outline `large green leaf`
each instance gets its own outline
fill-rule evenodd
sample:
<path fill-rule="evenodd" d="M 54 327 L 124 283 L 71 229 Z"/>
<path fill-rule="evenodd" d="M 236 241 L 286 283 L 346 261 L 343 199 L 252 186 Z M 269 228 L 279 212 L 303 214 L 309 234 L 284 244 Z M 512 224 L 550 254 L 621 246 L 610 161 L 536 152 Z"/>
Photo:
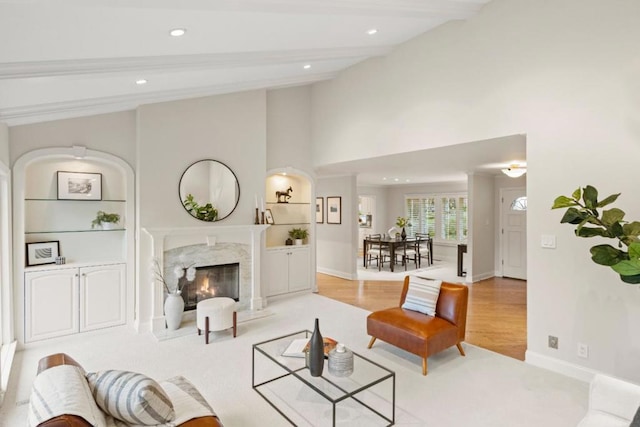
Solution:
<path fill-rule="evenodd" d="M 623 226 L 619 223 L 614 223 L 614 224 L 609 227 L 608 228 L 608 232 L 609 231 L 606 236 L 608 237 L 615 238 L 620 238 L 624 236 Z"/>
<path fill-rule="evenodd" d="M 636 275 L 620 275 L 622 281 L 626 283 L 633 284 L 640 284 L 640 274 Z"/>
<path fill-rule="evenodd" d="M 611 268 L 618 273 L 623 276 L 629 276 L 640 275 L 640 260 L 636 259 L 630 260 L 625 260 L 611 266 Z"/>
<path fill-rule="evenodd" d="M 569 208 L 565 213 L 561 219 L 561 223 L 579 224 L 587 218 L 588 214 L 575 208 Z"/>
<path fill-rule="evenodd" d="M 597 199 L 598 193 L 596 189 L 592 186 L 588 185 L 584 188 L 583 196 L 583 200 L 586 207 L 591 209 L 596 208 L 598 204 Z"/>
<path fill-rule="evenodd" d="M 600 245 L 594 246 L 590 249 L 592 256 L 592 260 L 596 263 L 601 265 L 610 266 L 614 265 L 624 260 L 628 259 L 625 252 L 619 250 L 607 244 Z"/>
<path fill-rule="evenodd" d="M 628 254 L 630 259 L 640 259 L 640 243 L 636 242 L 629 244 L 629 249 Z"/>
<path fill-rule="evenodd" d="M 555 199 L 553 204 L 552 209 L 564 208 L 568 207 L 575 206 L 577 205 L 576 201 L 568 197 L 564 196 L 560 196 Z"/>
<path fill-rule="evenodd" d="M 623 225 L 624 234 L 628 236 L 639 236 L 640 234 L 640 222 L 636 221 L 635 221 Z"/>
<path fill-rule="evenodd" d="M 572 194 L 572 198 L 576 200 L 580 200 L 581 196 L 581 189 L 579 186 Z"/>
<path fill-rule="evenodd" d="M 581 227 L 577 229 L 576 230 L 576 235 L 580 237 L 588 237 L 601 236 L 605 236 L 606 232 L 606 230 L 602 228 L 585 227 Z"/>
<path fill-rule="evenodd" d="M 609 196 L 597 204 L 597 207 L 603 207 L 608 205 L 616 201 L 618 197 L 619 197 L 621 193 L 617 193 Z"/>
<path fill-rule="evenodd" d="M 622 221 L 626 213 L 620 209 L 616 208 L 612 208 L 608 210 L 604 210 L 601 220 L 603 223 L 609 226 L 615 223 Z"/>

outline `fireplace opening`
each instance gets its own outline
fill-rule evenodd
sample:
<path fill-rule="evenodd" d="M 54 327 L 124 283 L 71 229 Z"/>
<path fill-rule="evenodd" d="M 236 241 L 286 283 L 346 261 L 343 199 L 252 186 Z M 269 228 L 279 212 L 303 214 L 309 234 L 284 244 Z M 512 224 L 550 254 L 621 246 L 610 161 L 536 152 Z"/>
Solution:
<path fill-rule="evenodd" d="M 194 279 L 190 281 L 187 279 L 186 269 L 179 281 L 187 281 L 182 288 L 182 295 L 185 305 L 185 311 L 191 310 L 195 310 L 198 302 L 207 299 L 215 297 L 227 297 L 232 298 L 236 301 L 239 301 L 239 292 L 240 272 L 239 263 L 224 264 L 196 267 L 196 271 Z"/>

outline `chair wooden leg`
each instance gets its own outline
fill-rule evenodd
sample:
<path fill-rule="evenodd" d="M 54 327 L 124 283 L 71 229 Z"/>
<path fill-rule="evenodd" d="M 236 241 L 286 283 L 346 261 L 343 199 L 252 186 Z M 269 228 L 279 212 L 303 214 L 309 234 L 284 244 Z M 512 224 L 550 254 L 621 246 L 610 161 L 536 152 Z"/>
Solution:
<path fill-rule="evenodd" d="M 205 318 L 205 344 L 209 344 L 209 318 L 207 315 Z"/>
<path fill-rule="evenodd" d="M 427 374 L 427 357 L 423 358 L 422 369 L 422 373 L 425 377 Z"/>
<path fill-rule="evenodd" d="M 198 333 L 198 337 L 199 336 L 201 335 L 201 331 L 198 327 L 197 329 Z"/>
<path fill-rule="evenodd" d="M 233 314 L 233 336 L 235 339 L 237 332 L 237 312 L 234 311 Z"/>
<path fill-rule="evenodd" d="M 372 337 L 369 343 L 368 348 L 369 349 L 371 349 L 373 345 L 376 340 L 376 337 Z"/>
<path fill-rule="evenodd" d="M 459 351 L 462 356 L 466 356 L 464 351 L 461 345 L 461 343 L 458 343 L 456 344 Z"/>

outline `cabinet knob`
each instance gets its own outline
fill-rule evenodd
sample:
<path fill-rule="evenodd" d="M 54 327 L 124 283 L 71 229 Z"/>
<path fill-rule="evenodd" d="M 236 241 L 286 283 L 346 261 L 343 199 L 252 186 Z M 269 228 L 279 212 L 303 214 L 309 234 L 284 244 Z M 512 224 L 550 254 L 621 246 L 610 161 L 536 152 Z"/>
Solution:
<path fill-rule="evenodd" d="M 77 273 L 76 272 L 75 277 L 79 277 L 79 274 Z"/>

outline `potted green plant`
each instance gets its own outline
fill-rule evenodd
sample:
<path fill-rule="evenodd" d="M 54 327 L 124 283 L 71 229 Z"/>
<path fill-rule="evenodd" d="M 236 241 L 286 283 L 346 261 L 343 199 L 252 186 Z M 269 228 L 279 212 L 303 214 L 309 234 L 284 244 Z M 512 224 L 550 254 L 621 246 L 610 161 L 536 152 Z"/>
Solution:
<path fill-rule="evenodd" d="M 103 229 L 113 229 L 120 219 L 120 215 L 116 213 L 107 213 L 103 211 L 98 211 L 95 218 L 92 222 L 92 228 L 100 227 Z"/>
<path fill-rule="evenodd" d="M 308 236 L 308 230 L 300 228 L 294 228 L 288 231 L 289 237 L 290 237 L 295 240 L 295 245 L 299 245 L 303 244 L 303 240 L 307 238 Z"/>

